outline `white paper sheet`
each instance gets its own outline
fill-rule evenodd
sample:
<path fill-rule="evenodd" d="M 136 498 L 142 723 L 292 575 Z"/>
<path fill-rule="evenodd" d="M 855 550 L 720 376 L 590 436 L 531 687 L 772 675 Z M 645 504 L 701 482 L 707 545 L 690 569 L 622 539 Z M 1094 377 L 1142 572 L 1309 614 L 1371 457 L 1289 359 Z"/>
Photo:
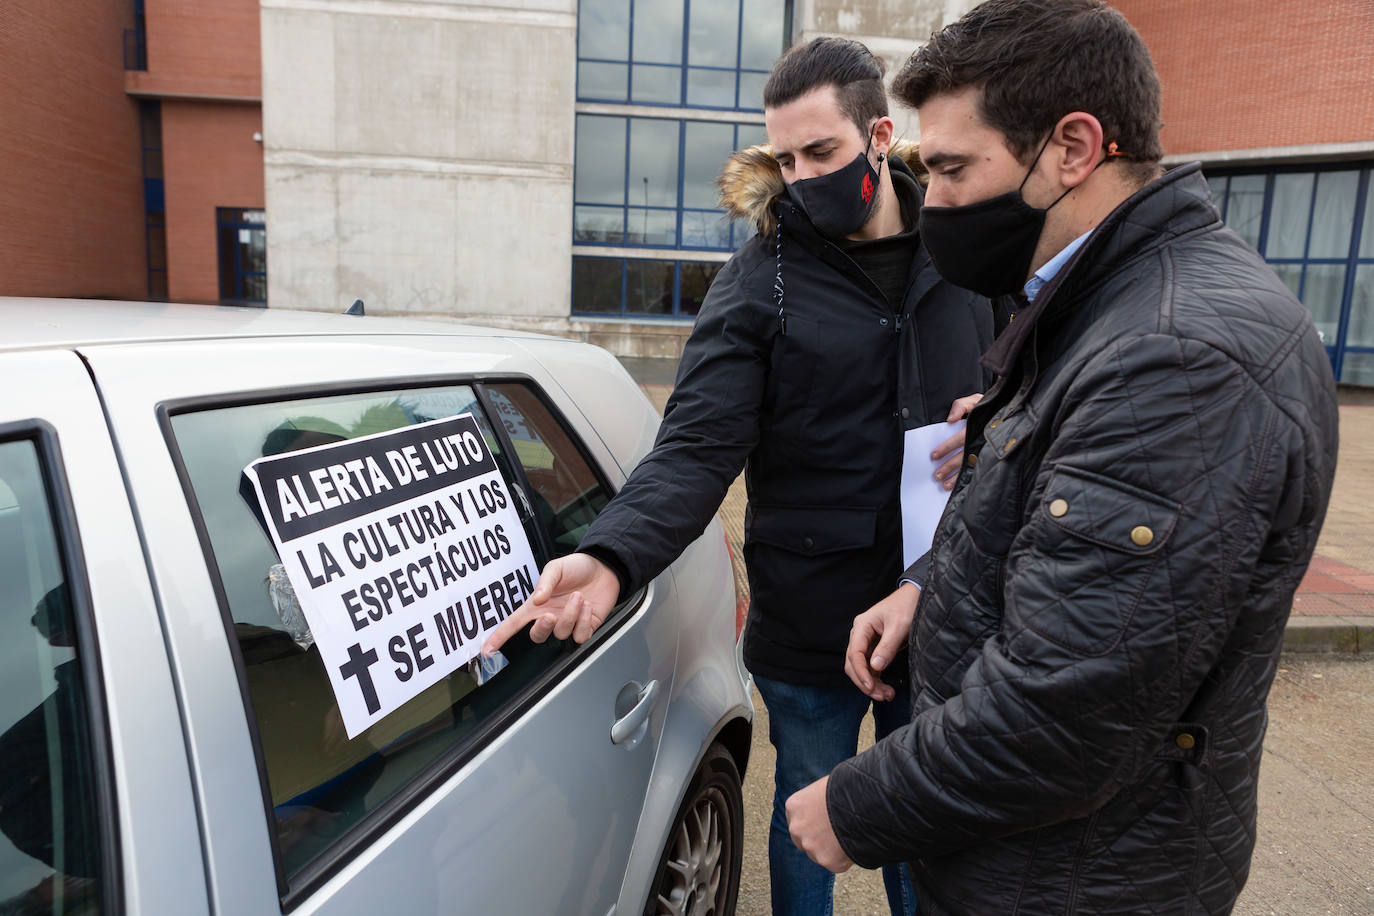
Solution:
<path fill-rule="evenodd" d="M 949 423 L 938 423 L 905 431 L 901 483 L 902 530 L 904 567 L 908 567 L 930 548 L 935 530 L 950 494 L 932 475 L 948 456 L 939 462 L 931 461 L 930 454 L 937 446 L 964 428 L 965 420 Z"/>

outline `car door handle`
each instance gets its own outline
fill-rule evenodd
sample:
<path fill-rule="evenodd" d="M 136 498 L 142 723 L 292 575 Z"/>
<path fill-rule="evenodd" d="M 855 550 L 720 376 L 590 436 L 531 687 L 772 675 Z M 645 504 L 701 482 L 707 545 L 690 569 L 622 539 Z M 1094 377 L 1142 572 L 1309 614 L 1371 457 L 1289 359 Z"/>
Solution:
<path fill-rule="evenodd" d="M 615 720 L 610 731 L 610 737 L 613 744 L 624 744 L 639 733 L 641 726 L 645 724 L 652 710 L 659 691 L 658 681 L 654 680 L 641 687 L 631 682 L 621 689 L 621 698 L 637 688 L 637 693 L 633 693 L 634 705 L 626 713 Z M 623 701 L 619 698 L 616 706 L 620 707 Z"/>

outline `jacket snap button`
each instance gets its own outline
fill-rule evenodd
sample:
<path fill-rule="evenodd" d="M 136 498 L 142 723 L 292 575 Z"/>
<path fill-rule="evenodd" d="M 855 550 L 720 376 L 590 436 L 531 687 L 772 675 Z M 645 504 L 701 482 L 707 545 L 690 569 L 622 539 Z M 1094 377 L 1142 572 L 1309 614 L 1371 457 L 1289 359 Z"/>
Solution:
<path fill-rule="evenodd" d="M 967 458 L 967 464 L 972 467 L 976 466 L 978 460 L 976 454 L 969 454 Z"/>
<path fill-rule="evenodd" d="M 909 418 L 910 412 L 908 408 L 903 407 L 901 410 L 901 415 L 903 419 Z"/>
<path fill-rule="evenodd" d="M 889 322 L 887 318 L 881 318 L 879 323 L 883 326 L 887 326 Z"/>
<path fill-rule="evenodd" d="M 1058 518 L 1064 516 L 1067 512 L 1069 507 L 1067 501 L 1061 498 L 1053 500 L 1050 504 L 1049 511 L 1052 516 Z"/>
<path fill-rule="evenodd" d="M 1009 439 L 1004 448 L 1004 452 L 1010 451 L 1014 447 L 1018 440 L 1014 437 Z"/>
<path fill-rule="evenodd" d="M 1137 526 L 1131 530 L 1131 540 L 1138 546 L 1146 546 L 1153 542 L 1154 534 L 1150 528 L 1146 526 Z"/>
<path fill-rule="evenodd" d="M 804 537 L 802 543 L 804 548 L 809 549 L 814 546 L 814 541 L 812 537 L 808 536 Z"/>
<path fill-rule="evenodd" d="M 1180 749 L 1187 750 L 1192 749 L 1195 745 L 1195 739 L 1190 733 L 1179 733 L 1175 740 L 1177 745 Z"/>

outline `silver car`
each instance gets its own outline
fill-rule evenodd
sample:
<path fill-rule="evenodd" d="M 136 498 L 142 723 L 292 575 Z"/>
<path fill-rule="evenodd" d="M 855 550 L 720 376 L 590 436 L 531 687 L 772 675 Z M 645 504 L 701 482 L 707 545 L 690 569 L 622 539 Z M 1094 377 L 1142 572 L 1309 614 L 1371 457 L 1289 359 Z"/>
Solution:
<path fill-rule="evenodd" d="M 718 521 L 649 587 L 627 598 L 587 644 L 514 640 L 492 664 L 468 659 L 362 728 L 343 720 L 319 616 L 302 615 L 301 577 L 289 575 L 243 471 L 266 457 L 380 441 L 414 427 L 466 414 L 510 499 L 513 525 L 539 564 L 568 552 L 652 442 L 659 419 L 631 379 L 605 351 L 573 342 L 444 323 L 209 307 L 0 299 L 0 820 L 0 913 L 119 912 L 157 914 L 225 913 L 722 914 L 733 912 L 741 863 L 741 784 L 753 725 L 747 677 L 738 660 L 731 565 Z M 462 636 L 453 628 L 441 639 L 396 636 L 391 657 L 375 665 L 402 678 L 455 648 Z M 401 592 L 376 619 L 442 611 L 397 580 Z M 528 594 L 529 583 L 506 577 L 505 607 Z"/>

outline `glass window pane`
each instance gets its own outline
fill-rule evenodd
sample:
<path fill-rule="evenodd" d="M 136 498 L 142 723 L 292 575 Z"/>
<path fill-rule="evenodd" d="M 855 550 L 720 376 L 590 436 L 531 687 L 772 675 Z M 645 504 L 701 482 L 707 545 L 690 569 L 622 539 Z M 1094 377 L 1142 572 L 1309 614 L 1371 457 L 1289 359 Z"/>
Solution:
<path fill-rule="evenodd" d="M 743 221 L 734 221 L 731 226 L 731 250 L 737 250 L 754 237 L 757 233 L 757 226 Z"/>
<path fill-rule="evenodd" d="M 1231 176 L 1226 211 L 1226 224 L 1240 235 L 1253 247 L 1258 247 L 1262 223 L 1266 177 L 1262 175 Z"/>
<path fill-rule="evenodd" d="M 257 272 L 262 272 L 266 270 L 266 261 L 265 230 L 239 228 L 239 239 L 241 247 L 240 264 L 240 269 L 244 271 Z"/>
<path fill-rule="evenodd" d="M 626 314 L 672 315 L 674 285 L 674 262 L 627 259 L 626 264 Z"/>
<path fill-rule="evenodd" d="M 633 59 L 637 62 L 648 62 L 681 64 L 683 23 L 684 17 L 682 0 L 635 0 L 634 17 Z"/>
<path fill-rule="evenodd" d="M 1359 253 L 1359 258 L 1374 258 L 1374 174 L 1371 174 L 1366 195 Z"/>
<path fill-rule="evenodd" d="M 267 293 L 265 275 L 259 274 L 242 274 L 242 297 L 245 302 L 265 302 Z"/>
<path fill-rule="evenodd" d="M 622 312 L 622 261 L 617 259 L 574 257 L 573 265 L 572 310 L 579 313 L 607 313 L 618 314 Z"/>
<path fill-rule="evenodd" d="M 210 540 L 237 641 L 252 714 L 265 765 L 272 816 L 282 868 L 290 876 L 424 774 L 430 765 L 467 739 L 522 688 L 537 677 L 560 651 L 560 646 L 535 646 L 525 639 L 502 650 L 510 664 L 494 676 L 469 662 L 349 740 L 317 645 L 297 620 L 298 610 L 274 548 L 239 489 L 242 469 L 257 458 L 400 428 L 471 411 L 510 491 L 524 493 L 470 386 L 454 386 L 372 394 L 364 393 L 203 410 L 174 416 L 171 424 Z M 546 561 L 532 511 L 519 514 L 539 562 Z M 372 532 L 370 541 L 383 556 L 381 535 Z M 442 533 L 431 535 L 442 549 Z M 439 639 L 429 643 L 439 653 Z"/>
<path fill-rule="evenodd" d="M 1302 277 L 1302 264 L 1270 264 L 1272 268 L 1284 282 L 1296 297 L 1300 297 Z"/>
<path fill-rule="evenodd" d="M 624 240 L 624 208 L 577 206 L 575 210 L 575 221 L 574 240 L 582 242 L 619 242 Z"/>
<path fill-rule="evenodd" d="M 688 247 L 730 249 L 730 224 L 726 216 L 719 210 L 706 211 L 694 210 L 684 210 L 682 224 L 682 244 Z"/>
<path fill-rule="evenodd" d="M 1309 258 L 1348 258 L 1353 227 L 1359 172 L 1353 171 L 1323 172 L 1318 175 L 1311 236 L 1308 253 Z"/>
<path fill-rule="evenodd" d="M 1344 354 L 1341 372 L 1340 382 L 1353 385 L 1374 386 L 1374 354 L 1364 353 L 1352 353 L 1348 352 Z"/>
<path fill-rule="evenodd" d="M 1326 344 L 1330 346 L 1336 344 L 1341 303 L 1346 277 L 1346 266 L 1342 264 L 1307 264 L 1302 300 L 1312 314 L 1314 323 Z"/>
<path fill-rule="evenodd" d="M 586 99 L 617 101 L 625 101 L 627 96 L 627 66 L 622 64 L 582 63 L 578 65 L 578 97 Z"/>
<path fill-rule="evenodd" d="M 733 68 L 737 67 L 737 48 L 739 9 L 740 0 L 692 0 L 690 11 L 689 64 L 701 66 L 713 66 Z"/>
<path fill-rule="evenodd" d="M 716 262 L 682 262 L 680 266 L 680 314 L 694 316 L 698 314 L 710 286 L 724 264 Z"/>
<path fill-rule="evenodd" d="M 742 71 L 739 75 L 739 94 L 737 107 L 743 110 L 750 110 L 759 111 L 763 110 L 763 88 L 767 80 L 768 74 Z"/>
<path fill-rule="evenodd" d="M 1275 176 L 1273 200 L 1267 239 L 1266 256 L 1272 258 L 1300 258 L 1304 256 L 1308 224 L 1311 213 L 1311 196 L 1314 179 L 1313 173 L 1295 173 Z"/>
<path fill-rule="evenodd" d="M 742 0 L 743 24 L 739 67 L 746 68 L 769 70 L 782 52 L 784 45 L 784 0 Z"/>
<path fill-rule="evenodd" d="M 578 58 L 599 58 L 613 60 L 628 60 L 630 0 L 580 0 L 578 20 Z"/>
<path fill-rule="evenodd" d="M 683 207 L 714 208 L 718 205 L 719 190 L 715 182 L 733 149 L 734 141 L 734 125 L 706 122 L 687 122 L 685 130 Z"/>
<path fill-rule="evenodd" d="M 680 67 L 674 67 L 643 65 L 634 65 L 632 94 L 634 102 L 678 105 L 682 104 L 681 91 L 681 82 L 682 72 Z"/>
<path fill-rule="evenodd" d="M 488 390 L 498 421 L 503 424 L 532 489 L 531 497 L 537 517 L 553 543 L 555 556 L 563 556 L 576 550 L 588 527 L 610 500 L 611 495 L 589 465 L 564 429 L 530 388 L 519 384 L 491 385 Z"/>
<path fill-rule="evenodd" d="M 760 124 L 738 124 L 736 149 L 744 149 L 756 145 L 764 145 L 768 143 L 766 128 Z"/>
<path fill-rule="evenodd" d="M 101 865 L 88 718 L 90 711 L 76 645 L 75 625 L 36 446 L 29 441 L 0 443 L 0 774 L 0 908 L 5 912 L 47 914 L 100 912 Z"/>
<path fill-rule="evenodd" d="M 1225 206 L 1226 188 L 1227 177 L 1221 177 L 1208 177 L 1207 181 L 1214 205 L 1217 207 L 1218 211 L 1223 211 Z"/>
<path fill-rule="evenodd" d="M 708 70 L 689 68 L 688 75 L 687 105 L 722 108 L 733 108 L 735 104 L 736 76 L 735 71 Z"/>
<path fill-rule="evenodd" d="M 1349 346 L 1374 347 L 1374 265 L 1368 264 L 1357 265 L 1349 319 L 1345 343 Z"/>
<path fill-rule="evenodd" d="M 678 158 L 679 122 L 648 119 L 631 119 L 630 167 L 628 174 L 628 203 L 644 206 L 659 206 L 676 207 L 678 203 Z M 632 220 L 630 230 L 634 228 Z"/>
<path fill-rule="evenodd" d="M 577 115 L 574 200 L 582 203 L 624 204 L 626 118 L 585 115 Z"/>
<path fill-rule="evenodd" d="M 627 208 L 627 221 L 626 242 L 633 244 L 660 246 L 677 246 L 677 211 L 639 208 Z"/>

